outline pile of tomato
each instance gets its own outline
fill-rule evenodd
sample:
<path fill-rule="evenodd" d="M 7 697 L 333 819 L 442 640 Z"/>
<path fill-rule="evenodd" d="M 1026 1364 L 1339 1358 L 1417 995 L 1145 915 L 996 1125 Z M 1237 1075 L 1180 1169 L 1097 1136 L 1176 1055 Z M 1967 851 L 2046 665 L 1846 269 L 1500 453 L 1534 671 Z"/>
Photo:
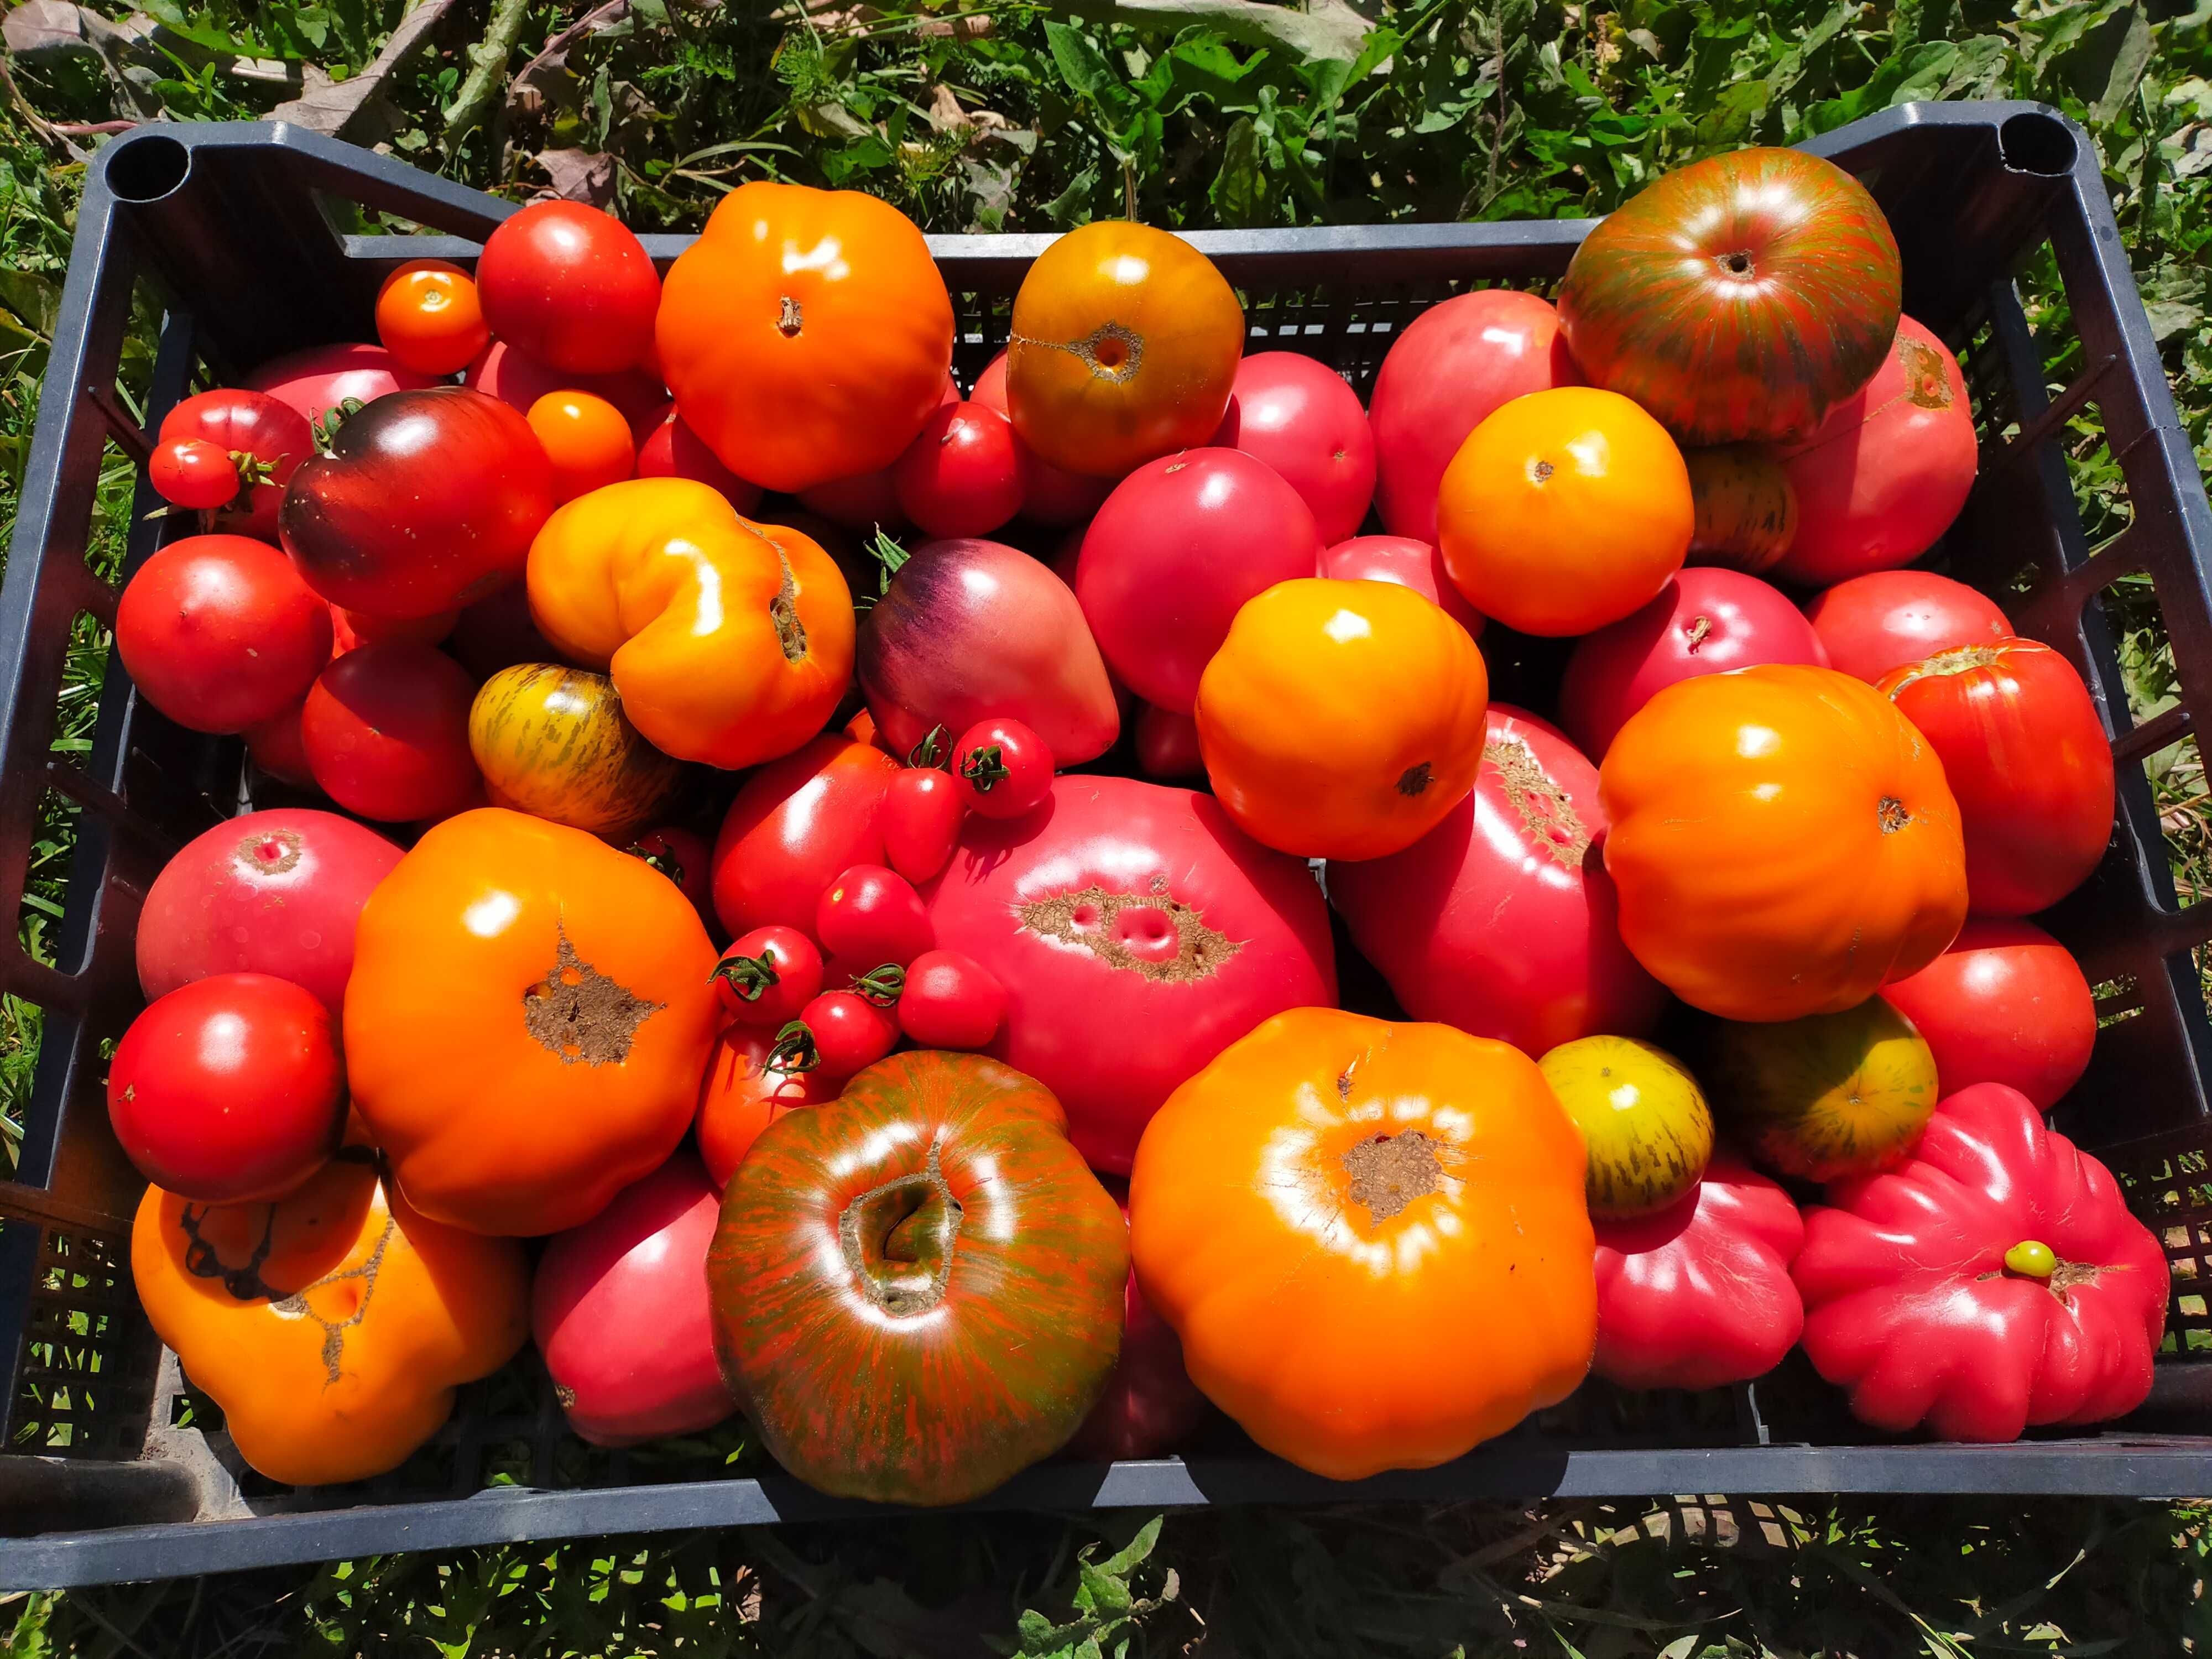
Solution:
<path fill-rule="evenodd" d="M 343 1482 L 398 1467 L 440 1429 L 459 1388 L 535 1345 L 576 1432 L 607 1445 L 698 1431 L 740 1410 L 777 1461 L 825 1491 L 924 1504 L 964 1500 L 1051 1455 L 1146 1455 L 1185 1446 L 1216 1407 L 1265 1449 L 1338 1478 L 1452 1459 L 1583 1383 L 1698 1389 L 1762 1376 L 1796 1346 L 1875 1427 L 1980 1440 L 2122 1415 L 2144 1399 L 2168 1299 L 2165 1260 L 2102 1166 L 2046 1127 L 2094 1040 L 2093 994 L 2069 954 L 2029 920 L 2092 876 L 2113 832 L 2113 766 L 2100 713 L 2075 671 L 1970 588 L 1916 568 L 1967 501 L 1977 452 L 1967 388 L 1943 343 L 1901 312 L 1898 248 L 1866 190 L 1824 161 L 1753 149 L 1666 175 L 1590 233 L 1557 295 L 1469 290 L 1425 310 L 1393 341 L 1366 405 L 1322 362 L 1247 343 L 1238 295 L 1188 241 L 1134 223 L 1093 223 L 1052 243 L 1012 301 L 1010 348 L 961 390 L 952 298 L 917 228 L 873 198 L 759 182 L 734 190 L 664 277 L 617 221 L 580 204 L 533 204 L 494 231 L 476 268 L 408 264 L 383 285 L 375 343 L 315 349 L 181 403 L 161 424 L 152 483 L 198 529 L 151 556 L 121 599 L 117 644 L 143 701 L 194 731 L 244 734 L 261 809 L 207 831 L 161 872 L 137 919 L 145 1009 L 115 1053 L 109 1098 L 118 1141 L 149 1178 L 132 1257 L 144 1308 L 254 1468 L 288 1483 Z M 1492 701 L 1491 665 L 1540 708 Z"/>

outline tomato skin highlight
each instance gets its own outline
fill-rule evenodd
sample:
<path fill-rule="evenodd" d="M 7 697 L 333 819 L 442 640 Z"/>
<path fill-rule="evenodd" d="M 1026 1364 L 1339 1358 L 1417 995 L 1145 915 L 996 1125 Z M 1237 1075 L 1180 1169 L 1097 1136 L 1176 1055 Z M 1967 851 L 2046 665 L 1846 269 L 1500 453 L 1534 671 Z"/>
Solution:
<path fill-rule="evenodd" d="M 1842 581 L 1807 600 L 1803 607 L 1834 668 L 1874 684 L 1888 673 L 1954 647 L 1990 643 L 2012 635 L 2011 626 L 1996 603 L 1965 584 L 1923 569 L 1876 571 Z"/>
<path fill-rule="evenodd" d="M 1881 994 L 1913 1022 L 1933 1054 L 1942 1092 L 1947 1096 L 1978 1083 L 1999 1083 L 2017 1090 L 2040 1110 L 2051 1110 L 2087 1070 L 2098 1030 L 2094 994 L 2074 957 L 2045 931 L 2019 919 L 1971 916 L 1954 944 L 1920 973 L 1883 986 Z"/>
<path fill-rule="evenodd" d="M 887 860 L 891 867 L 910 882 L 919 884 L 933 878 L 945 868 L 956 845 L 967 809 L 956 781 L 949 773 L 934 768 L 908 767 L 892 778 L 884 801 L 882 823 Z"/>

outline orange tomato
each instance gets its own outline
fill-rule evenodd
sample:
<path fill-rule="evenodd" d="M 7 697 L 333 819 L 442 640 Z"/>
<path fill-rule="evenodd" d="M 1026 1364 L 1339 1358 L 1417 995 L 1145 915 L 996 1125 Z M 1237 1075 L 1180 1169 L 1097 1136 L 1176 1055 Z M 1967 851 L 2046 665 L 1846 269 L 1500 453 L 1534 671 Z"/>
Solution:
<path fill-rule="evenodd" d="M 690 1127 L 716 1025 L 716 997 L 708 976 L 718 957 L 696 912 L 680 890 L 647 864 L 584 832 L 500 808 L 467 811 L 431 828 L 372 895 L 360 918 L 344 1010 L 348 1068 L 356 1109 L 391 1161 L 402 1194 L 425 1215 L 476 1232 L 520 1236 L 555 1232 L 591 1219 L 620 1189 L 665 1161 Z"/>
<path fill-rule="evenodd" d="M 1030 449 L 1054 467 L 1088 476 L 1117 479 L 1147 459 L 1207 442 L 1221 422 L 1235 380 L 1245 331 L 1243 312 L 1234 291 L 1209 258 L 1176 235 L 1127 222 L 1095 222 L 1059 238 L 1036 259 L 1022 283 L 1012 307 L 1006 374 L 1007 412 L 1018 433 Z"/>
<path fill-rule="evenodd" d="M 473 276 L 459 266 L 440 260 L 418 260 L 401 266 L 386 277 L 380 289 L 375 308 L 375 322 L 380 342 L 404 367 L 425 374 L 447 375 L 465 368 L 488 344 L 489 337 Z"/>
<path fill-rule="evenodd" d="M 1446 1462 L 1571 1392 L 1587 1374 L 1595 1336 L 1595 1238 L 1585 1206 L 1583 1145 L 1534 1062 L 1513 1047 L 1437 1024 L 1396 1024 L 1334 1009 L 1304 1008 L 1274 1017 L 1227 1049 L 1173 1095 L 1148 1124 L 1135 1158 L 1128 1198 L 1133 1261 L 1143 1295 L 1179 1334 L 1190 1378 L 1266 1449 L 1336 1480 Z"/>
<path fill-rule="evenodd" d="M 831 556 L 799 532 L 744 520 L 715 488 L 691 479 L 657 477 L 610 484 L 556 509 L 530 548 L 526 581 L 532 618 L 544 637 L 570 661 L 608 672 L 628 719 L 653 745 L 673 757 L 735 769 L 794 750 L 824 726 L 852 679 L 856 626 L 849 589 Z"/>
<path fill-rule="evenodd" d="M 526 417 L 553 465 L 556 501 L 562 503 L 605 485 L 631 477 L 635 467 L 635 450 L 628 421 L 611 403 L 590 392 L 556 389 L 535 400 Z"/>
<path fill-rule="evenodd" d="M 132 1229 L 131 1266 L 139 1298 L 160 1340 L 176 1352 L 191 1383 L 217 1401 L 236 1448 L 252 1468 L 281 1483 L 319 1486 L 366 1479 L 398 1467 L 447 1419 L 457 1385 L 487 1376 L 514 1355 L 529 1335 L 529 1262 L 518 1243 L 476 1236 L 426 1218 L 389 1188 L 368 1147 L 355 1145 L 295 1192 L 273 1203 L 198 1205 L 155 1187 L 146 1189 Z"/>
<path fill-rule="evenodd" d="M 702 1079 L 694 1128 L 702 1158 L 715 1186 L 723 1188 L 765 1127 L 789 1112 L 836 1098 L 840 1085 L 817 1071 L 789 1072 L 770 1066 L 768 1060 L 778 1040 L 775 1030 L 763 1027 L 731 1025 L 717 1039 Z"/>
<path fill-rule="evenodd" d="M 1500 406 L 1470 433 L 1445 471 L 1437 504 L 1438 538 L 1446 571 L 1455 587 L 1478 611 L 1522 632 L 1545 635 L 1581 635 L 1627 616 L 1655 597 L 1685 560 L 1696 519 L 1688 469 L 1673 440 L 1656 420 L 1624 396 L 1587 387 L 1562 387 L 1525 395 Z"/>
<path fill-rule="evenodd" d="M 1932 962 L 1957 936 L 1968 897 L 1960 813 L 1934 750 L 1874 687 L 1828 668 L 1766 665 L 1681 682 L 1661 690 L 1619 731 L 1601 766 L 1601 801 L 1610 824 L 1604 861 L 1619 890 L 1620 935 L 1644 967 L 1692 1006 L 1735 1021 L 1776 1021 L 1844 1010 Z"/>
<path fill-rule="evenodd" d="M 1470 792 L 1482 758 L 1488 685 L 1483 658 L 1465 628 L 1413 589 L 1383 582 L 1299 579 L 1275 584 L 1243 605 L 1200 678 L 1195 708 L 1200 747 L 1215 794 L 1237 826 L 1267 847 L 1304 856 L 1365 860 L 1400 851 L 1427 833 Z"/>
<path fill-rule="evenodd" d="M 921 231 L 894 207 L 863 193 L 756 180 L 736 188 L 714 209 L 697 241 L 676 260 L 664 282 L 655 335 L 659 366 L 686 424 L 738 476 L 774 490 L 792 492 L 889 466 L 910 444 L 941 398 L 951 362 L 954 329 L 951 298 Z"/>

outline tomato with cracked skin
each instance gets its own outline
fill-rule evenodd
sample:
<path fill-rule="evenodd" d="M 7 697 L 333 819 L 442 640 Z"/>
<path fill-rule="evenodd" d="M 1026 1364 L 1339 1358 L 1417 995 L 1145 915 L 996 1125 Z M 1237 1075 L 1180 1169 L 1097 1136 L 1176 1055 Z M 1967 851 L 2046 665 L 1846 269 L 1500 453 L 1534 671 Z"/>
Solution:
<path fill-rule="evenodd" d="M 950 867 L 923 890 L 939 946 L 972 957 L 1007 988 L 1007 1018 L 988 1051 L 1049 1087 L 1066 1108 L 1075 1142 L 1096 1168 L 1126 1171 L 1146 1121 L 1175 1088 L 1259 1021 L 1286 1008 L 1334 1003 L 1336 984 L 1325 905 L 1303 861 L 1265 849 L 1237 830 L 1210 797 L 1132 780 L 1067 775 L 1055 780 L 1046 806 L 1018 821 L 969 817 Z"/>

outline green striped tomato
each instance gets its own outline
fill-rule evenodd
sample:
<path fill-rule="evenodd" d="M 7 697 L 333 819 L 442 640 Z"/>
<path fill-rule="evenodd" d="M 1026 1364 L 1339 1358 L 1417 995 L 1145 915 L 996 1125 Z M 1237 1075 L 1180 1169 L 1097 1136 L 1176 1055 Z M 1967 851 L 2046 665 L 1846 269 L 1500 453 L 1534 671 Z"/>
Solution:
<path fill-rule="evenodd" d="M 682 782 L 682 765 L 652 746 L 626 718 L 611 678 L 562 665 L 526 663 L 501 669 L 484 683 L 474 699 L 469 719 L 469 744 L 492 803 L 605 836 L 621 836 L 639 829 L 659 813 Z"/>

